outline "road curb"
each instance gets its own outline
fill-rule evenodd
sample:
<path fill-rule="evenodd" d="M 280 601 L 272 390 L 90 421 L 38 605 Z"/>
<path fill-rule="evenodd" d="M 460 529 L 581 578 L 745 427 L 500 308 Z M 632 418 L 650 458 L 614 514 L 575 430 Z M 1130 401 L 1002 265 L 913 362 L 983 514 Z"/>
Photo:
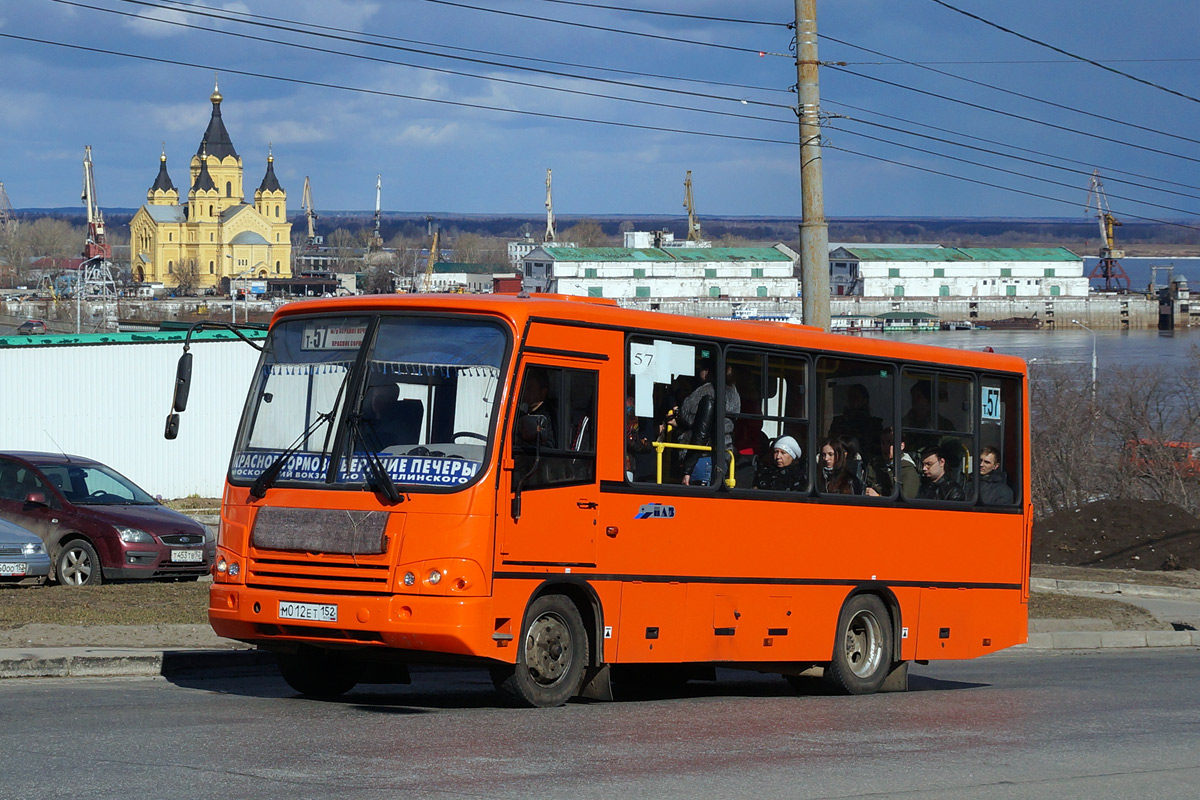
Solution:
<path fill-rule="evenodd" d="M 1200 631 L 1067 631 L 1061 632 L 1029 634 L 1027 644 L 1019 645 L 1016 649 L 1045 650 L 1054 649 L 1073 650 L 1152 648 L 1159 647 L 1200 647 Z"/>
<path fill-rule="evenodd" d="M 1110 582 L 1067 580 L 1044 578 L 1030 578 L 1030 587 L 1031 591 L 1048 592 L 1060 592 L 1076 594 L 1118 594 L 1149 598 L 1191 600 L 1200 601 L 1200 589 L 1194 589 L 1181 587 L 1155 586 Z"/>
<path fill-rule="evenodd" d="M 0 650 L 0 678 L 91 677 L 178 677 L 200 673 L 232 673 L 243 674 L 273 670 L 276 664 L 274 654 L 264 651 L 246 649 L 226 650 L 172 650 L 93 648 L 32 648 Z"/>

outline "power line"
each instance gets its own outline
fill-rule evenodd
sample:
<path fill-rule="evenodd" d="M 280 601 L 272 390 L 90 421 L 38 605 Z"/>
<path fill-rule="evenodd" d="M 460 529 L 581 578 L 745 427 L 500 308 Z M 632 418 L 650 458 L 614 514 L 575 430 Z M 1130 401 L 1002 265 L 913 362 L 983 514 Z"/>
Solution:
<path fill-rule="evenodd" d="M 837 151 L 877 161 L 954 179 L 1000 190 L 1077 207 L 1077 202 L 981 180 L 967 177 L 935 169 L 862 152 L 825 143 L 824 149 Z M 1122 218 L 1131 218 L 1153 223 L 1200 231 L 1200 227 L 1172 221 L 1146 217 L 1126 212 L 1121 212 Z"/>
<path fill-rule="evenodd" d="M 972 140 L 1003 147 L 1013 150 L 1053 159 L 1085 167 L 1088 171 L 1098 168 L 1103 172 L 1108 180 L 1141 186 L 1141 184 L 1110 177 L 1112 175 L 1125 175 L 1171 186 L 1195 188 L 1189 184 L 1182 183 L 1100 164 L 1073 159 L 1011 144 L 1011 143 L 974 135 L 937 126 L 827 98 L 822 98 L 822 106 L 837 106 L 915 126 Z M 1154 190 L 1196 199 L 1200 199 L 1200 195 L 1155 187 Z"/>
<path fill-rule="evenodd" d="M 1195 97 L 1108 66 L 1102 63 L 1086 57 L 1078 55 L 1030 36 L 1023 34 L 977 15 L 954 6 L 942 0 L 932 0 L 935 4 L 1031 43 L 1051 50 L 1075 60 L 1092 65 L 1109 72 L 1142 84 L 1199 104 L 1200 98 Z"/>
<path fill-rule="evenodd" d="M 381 90 L 364 88 L 238 69 L 220 64 L 203 64 L 143 55 L 0 32 L 0 38 L 51 46 L 154 63 L 164 64 L 274 81 L 397 99 L 417 101 L 455 107 L 489 111 L 561 121 L 577 122 L 630 129 L 669 133 L 720 139 L 795 146 L 795 141 L 710 132 L 556 114 L 475 103 L 417 96 Z"/>
<path fill-rule="evenodd" d="M 763 56 L 769 55 L 779 57 L 792 58 L 790 54 L 775 53 L 764 50 L 747 48 L 708 42 L 704 42 L 656 34 L 618 29 L 507 11 L 445 0 L 423 0 L 434 4 L 501 15 L 586 29 L 601 31 L 607 33 L 624 35 L 698 46 L 714 48 Z"/>
<path fill-rule="evenodd" d="M 634 8 L 614 6 L 599 3 L 583 2 L 579 0 L 539 0 L 544 2 L 563 5 L 583 7 L 642 14 L 707 21 L 787 28 L 789 23 L 729 18 Z"/>
<path fill-rule="evenodd" d="M 329 26 L 272 16 L 260 15 L 229 8 L 222 8 L 221 13 L 252 19 L 264 20 L 354 36 L 359 43 L 365 37 L 469 53 L 515 59 L 524 61 L 642 77 L 776 93 L 792 93 L 789 89 L 759 86 L 632 70 L 566 61 L 561 61 L 520 54 L 486 50 L 394 36 L 379 33 Z M 211 11 L 211 7 L 180 0 L 161 0 L 162 3 Z"/>
<path fill-rule="evenodd" d="M 918 66 L 931 65 L 1065 65 L 1078 63 L 1070 59 L 1016 59 L 994 60 L 962 60 L 924 61 L 916 62 L 900 59 L 893 59 L 885 61 L 852 61 L 843 63 L 854 66 L 873 65 L 914 65 Z M 1114 63 L 1185 63 L 1200 62 L 1200 58 L 1128 58 L 1126 59 L 1105 59 L 1101 64 Z"/>
<path fill-rule="evenodd" d="M 294 31 L 286 25 L 257 21 L 236 20 L 211 11 L 189 8 L 180 10 L 187 14 L 285 32 L 294 32 L 321 38 L 394 50 L 488 66 L 519 70 L 558 77 L 575 79 L 701 98 L 784 109 L 791 109 L 790 105 L 743 98 L 709 94 L 589 76 L 510 64 L 488 60 L 441 54 L 402 46 L 357 40 L 346 36 L 306 31 Z M 107 8 L 65 0 L 51 0 L 56 3 L 129 16 L 137 16 Z M 167 6 L 148 0 L 119 0 L 127 4 L 164 10 Z M 197 27 L 178 22 L 151 18 L 153 22 L 189 27 Z M 434 69 L 411 64 L 401 64 L 420 69 Z M 225 31 L 212 31 L 219 33 L 230 33 Z M 274 43 L 278 40 L 265 40 Z"/>
<path fill-rule="evenodd" d="M 497 77 L 411 63 L 306 45 L 229 31 L 219 30 L 172 20 L 153 19 L 154 22 L 275 45 L 355 59 L 487 81 L 569 94 L 630 103 L 668 109 L 784 124 L 793 124 L 784 120 L 745 114 L 618 96 Z M 139 17 L 135 14 L 68 0 L 52 0 L 65 5 L 130 17 Z M 791 108 L 779 104 L 778 108 Z"/>
<path fill-rule="evenodd" d="M 823 36 L 823 38 L 836 43 L 876 55 L 893 59 L 950 78 L 1006 94 L 1111 123 L 1111 117 L 1027 94 L 924 65 L 828 36 Z M 1195 144 L 1200 144 L 1200 140 L 1123 120 L 1123 126 Z"/>
<path fill-rule="evenodd" d="M 825 65 L 828 69 L 897 88 L 1003 116 L 1024 121 L 1065 132 L 1140 150 L 1168 156 L 1191 162 L 1200 163 L 1200 159 L 1173 152 L 1134 143 L 1095 133 L 1091 133 L 980 104 L 944 95 L 857 72 L 833 65 Z"/>
<path fill-rule="evenodd" d="M 1046 178 L 1042 178 L 981 162 L 950 155 L 855 131 L 833 128 L 847 134 L 858 137 L 969 165 L 999 172 L 1052 185 L 1072 189 L 1078 186 Z M 1200 217 L 1197 212 L 1120 195 L 1109 193 L 1108 197 L 1164 210 L 1172 211 L 1193 217 Z M 909 134 L 917 136 L 921 134 Z"/>

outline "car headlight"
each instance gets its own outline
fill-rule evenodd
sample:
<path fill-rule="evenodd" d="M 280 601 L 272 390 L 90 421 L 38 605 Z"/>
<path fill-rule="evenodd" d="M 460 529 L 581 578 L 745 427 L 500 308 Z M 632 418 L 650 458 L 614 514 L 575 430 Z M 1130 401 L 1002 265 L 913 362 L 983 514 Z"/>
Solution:
<path fill-rule="evenodd" d="M 22 555 L 34 555 L 41 554 L 45 552 L 44 544 L 40 542 L 23 544 L 22 549 Z"/>
<path fill-rule="evenodd" d="M 150 534 L 142 530 L 128 527 L 116 526 L 116 530 L 124 543 L 153 543 L 155 540 Z"/>

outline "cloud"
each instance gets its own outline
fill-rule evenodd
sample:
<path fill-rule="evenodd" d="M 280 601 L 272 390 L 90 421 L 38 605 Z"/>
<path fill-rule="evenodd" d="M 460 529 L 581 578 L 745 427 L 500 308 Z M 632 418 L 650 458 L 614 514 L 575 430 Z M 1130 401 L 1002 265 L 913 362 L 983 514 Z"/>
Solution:
<path fill-rule="evenodd" d="M 188 29 L 170 23 L 189 23 L 189 15 L 182 12 L 168 9 L 155 9 L 139 13 L 135 18 L 127 18 L 125 24 L 132 31 L 143 36 L 154 38 L 164 38 L 182 35 L 188 33 Z"/>
<path fill-rule="evenodd" d="M 277 144 L 315 143 L 329 141 L 333 138 L 333 132 L 328 128 L 307 121 L 285 120 L 277 120 L 257 126 L 257 139 Z"/>
<path fill-rule="evenodd" d="M 435 146 L 448 144 L 457 140 L 460 129 L 459 125 L 455 123 L 421 124 L 414 124 L 407 125 L 393 140 L 394 143 L 421 146 Z"/>

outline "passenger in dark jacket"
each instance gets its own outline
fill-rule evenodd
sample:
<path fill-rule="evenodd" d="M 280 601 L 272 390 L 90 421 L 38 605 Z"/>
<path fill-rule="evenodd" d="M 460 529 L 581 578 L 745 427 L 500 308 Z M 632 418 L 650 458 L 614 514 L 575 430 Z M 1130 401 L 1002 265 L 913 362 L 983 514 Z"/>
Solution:
<path fill-rule="evenodd" d="M 980 499 L 983 505 L 1012 505 L 1014 501 L 1014 492 L 1008 484 L 1007 475 L 999 468 L 1000 454 L 997 448 L 990 446 L 986 446 L 981 449 L 979 461 L 980 479 Z"/>
<path fill-rule="evenodd" d="M 918 496 L 923 499 L 950 500 L 965 500 L 965 494 L 963 489 L 949 474 L 946 467 L 948 456 L 945 447 L 940 445 L 926 448 L 922 453 L 922 467 L 925 479 Z"/>
<path fill-rule="evenodd" d="M 802 451 L 796 440 L 790 436 L 782 436 L 774 442 L 770 458 L 759 465 L 753 488 L 778 491 L 804 491 L 807 487 L 807 480 L 801 455 Z"/>

